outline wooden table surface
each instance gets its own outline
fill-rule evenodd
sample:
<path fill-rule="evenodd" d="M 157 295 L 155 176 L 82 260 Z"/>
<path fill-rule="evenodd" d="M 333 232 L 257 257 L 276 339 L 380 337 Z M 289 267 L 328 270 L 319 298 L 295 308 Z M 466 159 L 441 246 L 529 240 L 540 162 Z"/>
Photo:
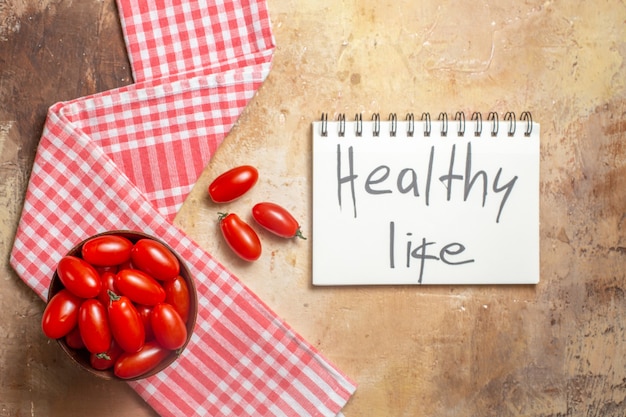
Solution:
<path fill-rule="evenodd" d="M 200 178 L 175 222 L 228 267 L 286 321 L 360 385 L 345 409 L 345 416 L 626 416 L 626 119 L 626 7 L 622 1 L 539 0 L 486 2 L 420 1 L 312 1 L 268 0 L 277 46 L 272 72 Z M 530 110 L 541 125 L 541 282 L 536 286 L 388 287 L 312 288 L 310 241 L 286 242 L 270 240 L 263 258 L 250 266 L 236 260 L 225 247 L 215 227 L 215 209 L 207 203 L 205 191 L 211 179 L 228 167 L 246 162 L 258 166 L 262 176 L 253 196 L 238 201 L 232 210 L 244 210 L 255 200 L 269 199 L 283 201 L 302 220 L 305 233 L 311 228 L 311 122 L 322 114 L 438 112 Z M 7 262 L 38 140 L 48 106 L 57 102 L 132 83 L 114 1 L 0 0 L 0 251 L 2 255 L 0 295 L 0 416 L 154 416 L 154 412 L 123 382 L 103 382 L 74 367 L 39 329 L 43 303 L 26 287 Z"/>

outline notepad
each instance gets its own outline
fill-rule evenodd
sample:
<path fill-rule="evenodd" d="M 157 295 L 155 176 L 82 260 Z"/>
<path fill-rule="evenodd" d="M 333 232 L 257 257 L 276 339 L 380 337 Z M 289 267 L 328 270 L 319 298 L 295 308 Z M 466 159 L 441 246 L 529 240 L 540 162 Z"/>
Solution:
<path fill-rule="evenodd" d="M 481 113 L 474 113 L 466 122 L 464 113 L 458 111 L 453 118 L 442 112 L 436 120 L 426 112 L 418 118 L 410 114 L 400 120 L 394 113 L 384 120 L 375 114 L 367 121 L 359 114 L 351 121 L 342 114 L 332 121 L 325 116 L 312 123 L 313 153 L 312 281 L 314 285 L 378 285 L 435 284 L 458 285 L 487 284 L 536 284 L 540 278 L 539 229 L 539 173 L 540 127 L 527 112 L 521 113 L 519 121 L 511 111 L 500 116 L 492 111 L 484 121 Z"/>

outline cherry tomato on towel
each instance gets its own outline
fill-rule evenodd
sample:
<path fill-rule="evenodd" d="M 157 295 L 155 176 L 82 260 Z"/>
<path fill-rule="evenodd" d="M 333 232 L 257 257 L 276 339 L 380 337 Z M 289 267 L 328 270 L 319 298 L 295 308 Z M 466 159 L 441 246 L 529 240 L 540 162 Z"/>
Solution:
<path fill-rule="evenodd" d="M 219 222 L 221 231 L 224 238 L 229 247 L 241 258 L 248 261 L 254 261 L 260 257 L 262 250 L 260 239 L 256 233 L 247 223 L 240 219 L 240 217 L 233 213 L 219 213 Z"/>
<path fill-rule="evenodd" d="M 60 261 L 57 267 L 57 273 L 60 280 L 63 284 L 65 288 L 78 297 L 83 298 L 91 298 L 95 297 L 99 294 L 101 287 L 101 282 L 99 274 L 94 267 L 82 259 L 74 256 L 65 256 Z"/>
<path fill-rule="evenodd" d="M 208 188 L 208 192 L 211 199 L 216 203 L 224 203 L 232 201 L 240 197 L 252 188 L 256 183 L 258 179 L 258 171 L 253 167 L 249 165 L 243 165 L 231 169 L 227 171 L 215 178 Z"/>
<path fill-rule="evenodd" d="M 121 354 L 114 366 L 114 374 L 118 377 L 124 379 L 134 378 L 142 375 L 152 370 L 170 355 L 171 351 L 161 346 L 155 341 L 147 341 L 140 351 L 134 353 L 126 352 Z"/>
<path fill-rule="evenodd" d="M 187 337 L 187 330 L 184 322 L 172 305 L 165 303 L 154 305 L 151 315 L 151 321 L 152 329 L 155 338 L 160 345 L 168 349 L 173 350 L 179 349 L 185 344 Z"/>
<path fill-rule="evenodd" d="M 277 204 L 269 202 L 262 202 L 255 205 L 252 209 L 252 215 L 257 223 L 269 231 L 281 237 L 287 238 L 291 238 L 296 236 L 303 239 L 306 239 L 301 232 L 300 227 L 296 219 L 284 208 Z"/>
<path fill-rule="evenodd" d="M 110 266 L 122 264 L 130 259 L 130 255 L 133 244 L 130 240 L 118 235 L 101 235 L 88 240 L 83 246 L 81 250 L 82 258 L 87 262 L 95 266 Z"/>
<path fill-rule="evenodd" d="M 179 275 L 180 269 L 180 265 L 176 256 L 164 245 L 154 240 L 148 239 L 141 239 L 136 242 L 131 251 L 131 260 L 133 267 L 145 272 L 154 278 L 161 281 L 172 279 Z"/>
<path fill-rule="evenodd" d="M 161 284 L 149 275 L 139 270 L 131 269 L 125 269 L 118 272 L 115 279 L 115 286 L 121 294 L 125 295 L 132 301 L 139 304 L 150 305 L 155 305 L 164 301 L 166 294 Z"/>
<path fill-rule="evenodd" d="M 78 323 L 83 342 L 88 351 L 92 353 L 101 353 L 107 351 L 110 347 L 112 340 L 112 335 L 106 307 L 96 298 L 84 300 L 80 308 Z"/>
<path fill-rule="evenodd" d="M 126 352 L 136 352 L 140 350 L 144 344 L 145 340 L 145 330 L 140 316 L 130 299 L 125 296 L 119 296 L 114 293 L 110 292 L 111 301 L 108 307 L 109 320 L 113 337 L 117 344 Z"/>
<path fill-rule="evenodd" d="M 76 296 L 66 289 L 62 289 L 51 298 L 46 307 L 43 313 L 42 320 L 42 330 L 46 336 L 53 339 L 57 339 L 65 336 L 75 328 L 78 322 L 79 308 L 84 300 Z"/>

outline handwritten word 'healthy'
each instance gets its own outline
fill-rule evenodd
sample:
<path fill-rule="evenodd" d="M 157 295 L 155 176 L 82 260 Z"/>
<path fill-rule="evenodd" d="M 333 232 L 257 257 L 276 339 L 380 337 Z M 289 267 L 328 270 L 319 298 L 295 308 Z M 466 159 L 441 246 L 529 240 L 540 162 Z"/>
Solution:
<path fill-rule="evenodd" d="M 491 184 L 488 173 L 483 170 L 472 171 L 472 153 L 471 142 L 468 141 L 465 154 L 465 164 L 463 173 L 455 172 L 456 152 L 456 144 L 452 145 L 447 172 L 437 177 L 447 190 L 446 198 L 448 202 L 452 199 L 454 184 L 460 183 L 463 190 L 463 201 L 467 201 L 470 194 L 475 187 L 482 185 L 482 207 L 485 207 L 490 184 L 494 195 L 502 194 L 495 222 L 499 223 L 504 208 L 512 192 L 518 177 L 514 176 L 507 181 L 502 179 L 502 166 L 498 169 Z M 420 197 L 419 176 L 415 169 L 411 167 L 405 167 L 398 172 L 395 180 L 391 178 L 392 170 L 388 165 L 381 164 L 368 173 L 362 186 L 366 193 L 373 195 L 389 194 L 397 191 L 402 194 L 411 194 L 415 197 Z M 353 147 L 348 146 L 348 174 L 344 174 L 342 164 L 342 151 L 341 144 L 337 144 L 337 189 L 339 206 L 342 207 L 343 195 L 342 190 L 345 185 L 349 185 L 354 217 L 357 218 L 357 201 L 356 194 L 357 182 L 361 175 L 355 172 L 355 165 Z M 424 199 L 426 207 L 430 205 L 432 182 L 434 174 L 435 146 L 431 146 L 428 165 L 425 176 L 424 191 Z"/>

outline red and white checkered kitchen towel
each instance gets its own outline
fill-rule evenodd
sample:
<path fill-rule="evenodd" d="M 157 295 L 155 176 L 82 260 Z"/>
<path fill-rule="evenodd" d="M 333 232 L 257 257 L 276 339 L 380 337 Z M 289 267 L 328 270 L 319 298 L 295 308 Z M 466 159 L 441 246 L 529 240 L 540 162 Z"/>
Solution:
<path fill-rule="evenodd" d="M 270 416 L 337 416 L 354 391 L 356 385 L 332 365 L 228 271 L 171 222 L 197 178 L 270 70 L 274 41 L 265 0 L 157 0 L 118 0 L 118 7 L 136 84 L 51 106 L 40 141 L 10 262 L 23 280 L 44 299 L 58 260 L 76 243 L 93 234 L 112 229 L 131 229 L 153 234 L 167 242 L 186 259 L 198 288 L 199 310 L 195 332 L 188 347 L 172 367 L 148 379 L 129 383 L 162 416 Z"/>

